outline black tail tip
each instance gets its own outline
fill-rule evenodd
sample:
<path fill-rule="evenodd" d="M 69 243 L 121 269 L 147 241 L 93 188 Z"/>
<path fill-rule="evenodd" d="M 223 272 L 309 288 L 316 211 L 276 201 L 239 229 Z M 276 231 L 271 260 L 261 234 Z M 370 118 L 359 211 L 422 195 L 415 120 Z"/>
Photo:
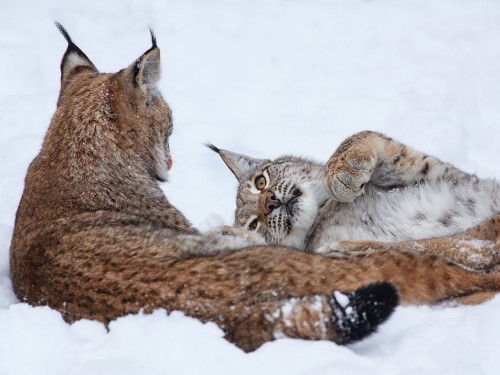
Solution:
<path fill-rule="evenodd" d="M 379 325 L 386 321 L 394 311 L 399 303 L 399 295 L 395 286 L 388 282 L 381 282 L 362 287 L 351 293 L 345 295 L 336 293 L 331 297 L 329 302 L 333 312 L 335 321 L 334 324 L 337 332 L 341 337 L 341 344 L 349 344 L 360 340 L 368 336 L 376 331 Z"/>
<path fill-rule="evenodd" d="M 208 148 L 215 152 L 219 154 L 220 153 L 220 149 L 218 148 L 214 145 L 210 143 L 205 143 L 204 145 Z"/>

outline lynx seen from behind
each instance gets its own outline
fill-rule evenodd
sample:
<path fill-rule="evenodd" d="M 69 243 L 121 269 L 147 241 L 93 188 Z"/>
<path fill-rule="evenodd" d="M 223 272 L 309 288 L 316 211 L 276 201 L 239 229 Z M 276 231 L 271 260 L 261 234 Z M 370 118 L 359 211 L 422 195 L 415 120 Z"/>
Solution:
<path fill-rule="evenodd" d="M 500 186 L 495 180 L 479 179 L 433 157 L 423 154 L 379 133 L 365 131 L 345 140 L 325 165 L 293 156 L 284 156 L 273 161 L 253 158 L 209 145 L 212 150 L 218 153 L 239 181 L 235 218 L 235 226 L 261 235 L 268 244 L 292 246 L 308 252 L 349 259 L 364 255 L 366 251 L 398 251 L 421 253 L 430 253 L 466 268 L 480 272 L 498 271 L 500 256 L 499 238 L 500 226 Z"/>
<path fill-rule="evenodd" d="M 172 165 L 168 140 L 172 130 L 172 114 L 157 88 L 160 72 L 160 51 L 152 33 L 152 47 L 126 68 L 114 74 L 100 73 L 81 49 L 76 46 L 64 28 L 56 24 L 69 44 L 61 63 L 61 88 L 56 110 L 39 153 L 30 165 L 25 181 L 25 189 L 17 212 L 10 256 L 11 274 L 14 290 L 19 299 L 34 305 L 47 305 L 60 311 L 68 322 L 83 318 L 106 322 L 129 313 L 148 312 L 158 308 L 181 311 L 192 317 L 218 324 L 225 332 L 226 338 L 247 351 L 255 349 L 265 342 L 281 337 L 293 337 L 313 340 L 324 339 L 344 344 L 361 339 L 374 331 L 392 312 L 400 299 L 393 285 L 378 277 L 350 282 L 327 280 L 332 268 L 344 267 L 344 263 L 280 247 L 248 246 L 259 244 L 231 227 L 201 235 L 166 198 L 159 185 Z M 347 294 L 347 304 L 340 304 L 334 296 L 341 291 Z"/>
<path fill-rule="evenodd" d="M 250 242 L 235 229 L 231 237 L 216 231 L 202 235 L 195 230 L 178 210 L 169 203 L 159 186 L 171 164 L 168 140 L 172 127 L 171 111 L 158 91 L 157 84 L 160 73 L 160 51 L 153 36 L 153 46 L 127 68 L 113 74 L 102 74 L 73 42 L 66 31 L 58 25 L 69 44 L 61 63 L 61 88 L 56 110 L 40 151 L 29 167 L 22 198 L 17 212 L 10 256 L 11 275 L 15 293 L 19 299 L 34 305 L 47 305 L 61 312 L 68 322 L 83 318 L 107 322 L 123 315 L 162 308 L 171 311 L 178 310 L 198 319 L 218 323 L 228 339 L 248 351 L 279 337 L 292 337 L 313 340 L 324 339 L 344 344 L 358 340 L 373 332 L 392 312 L 398 301 L 395 285 L 403 302 L 426 303 L 499 287 L 500 281 L 496 276 L 470 272 L 431 254 L 408 254 L 402 267 L 400 257 L 368 252 L 361 258 L 333 259 L 283 247 L 257 245 L 241 248 Z M 427 273 L 436 274 L 436 268 L 447 276 L 439 289 Z M 427 271 L 415 276 L 416 282 L 408 284 L 406 275 L 415 268 Z M 334 297 L 337 291 L 347 293 L 347 306 Z"/>

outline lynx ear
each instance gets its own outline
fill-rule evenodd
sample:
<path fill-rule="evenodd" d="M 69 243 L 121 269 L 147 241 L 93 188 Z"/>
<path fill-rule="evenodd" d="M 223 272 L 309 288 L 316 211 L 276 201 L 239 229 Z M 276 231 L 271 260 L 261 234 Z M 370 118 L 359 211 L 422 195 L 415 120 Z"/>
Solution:
<path fill-rule="evenodd" d="M 152 47 L 134 62 L 130 68 L 134 86 L 138 87 L 149 94 L 156 91 L 157 83 L 160 77 L 160 51 L 157 46 L 155 33 L 151 30 L 150 30 L 152 42 Z"/>
<path fill-rule="evenodd" d="M 211 144 L 207 144 L 206 146 L 219 155 L 228 167 L 233 173 L 236 177 L 240 183 L 247 179 L 250 175 L 270 160 L 252 158 L 247 156 L 229 151 L 220 149 L 215 146 Z"/>
<path fill-rule="evenodd" d="M 75 72 L 77 68 L 83 68 L 90 69 L 97 72 L 97 69 L 87 56 L 81 51 L 79 47 L 74 44 L 68 33 L 60 23 L 56 22 L 55 23 L 56 26 L 68 42 L 68 46 L 64 55 L 61 62 L 61 82 L 67 80 L 70 75 Z"/>

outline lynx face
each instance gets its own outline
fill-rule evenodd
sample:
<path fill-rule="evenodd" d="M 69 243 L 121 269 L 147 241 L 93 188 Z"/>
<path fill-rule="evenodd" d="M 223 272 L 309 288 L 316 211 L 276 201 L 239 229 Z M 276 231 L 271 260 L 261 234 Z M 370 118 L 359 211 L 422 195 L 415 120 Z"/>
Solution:
<path fill-rule="evenodd" d="M 235 225 L 250 231 L 256 231 L 264 237 L 267 243 L 274 243 L 297 247 L 303 247 L 304 242 L 318 215 L 320 207 L 327 201 L 320 192 L 324 188 L 317 183 L 323 179 L 314 178 L 318 173 L 311 164 L 301 167 L 296 166 L 293 160 L 279 159 L 273 163 L 258 170 L 245 182 L 240 186 L 237 199 L 238 203 L 235 213 Z"/>
<path fill-rule="evenodd" d="M 137 152 L 137 155 L 148 155 L 147 162 L 144 166 L 150 175 L 161 181 L 166 181 L 168 177 L 167 173 L 172 166 L 172 158 L 170 152 L 168 140 L 173 130 L 172 117 L 172 112 L 156 87 L 156 83 L 159 78 L 159 50 L 155 49 L 150 54 L 157 53 L 157 58 L 146 53 L 147 61 L 143 63 L 144 67 L 142 85 L 130 84 L 130 72 L 126 69 L 118 73 L 123 89 L 114 92 L 118 94 L 123 91 L 132 98 L 128 106 L 120 108 L 121 113 L 121 124 L 131 125 L 124 129 L 120 129 L 120 134 L 124 134 L 125 139 L 123 141 L 131 151 Z M 123 123 L 123 117 L 131 120 Z"/>
<path fill-rule="evenodd" d="M 255 231 L 265 238 L 266 243 L 270 243 L 303 248 L 306 239 L 329 196 L 323 183 L 324 177 L 324 170 L 322 166 L 311 161 L 295 157 L 284 156 L 273 161 L 255 159 L 213 147 L 210 147 L 220 155 L 239 180 L 240 184 L 237 195 L 237 207 L 235 213 L 235 226 L 251 231 Z"/>
<path fill-rule="evenodd" d="M 169 148 L 168 139 L 172 132 L 172 118 L 170 109 L 157 89 L 157 83 L 160 77 L 160 51 L 156 44 L 156 37 L 152 34 L 152 47 L 126 68 L 114 74 L 100 73 L 89 59 L 73 42 L 62 26 L 58 25 L 69 44 L 61 64 L 61 91 L 55 117 L 63 119 L 60 125 L 50 127 L 49 133 L 66 132 L 73 135 L 68 141 L 75 157 L 75 164 L 87 162 L 83 154 L 93 155 L 104 161 L 107 154 L 115 155 L 117 162 L 140 174 L 145 173 L 157 180 L 165 181 L 172 162 Z M 100 162 L 100 167 L 110 173 L 117 168 Z M 65 148 L 61 144 L 57 148 Z"/>
<path fill-rule="evenodd" d="M 156 154 L 152 155 L 154 166 L 151 171 L 158 180 L 163 182 L 168 180 L 167 172 L 171 169 L 173 162 L 170 152 L 168 140 L 173 130 L 171 110 L 158 92 L 156 95 L 149 99 L 144 109 L 144 117 L 147 121 L 146 126 L 149 131 L 148 143 L 151 142 L 151 145 L 155 145 L 153 148 Z"/>

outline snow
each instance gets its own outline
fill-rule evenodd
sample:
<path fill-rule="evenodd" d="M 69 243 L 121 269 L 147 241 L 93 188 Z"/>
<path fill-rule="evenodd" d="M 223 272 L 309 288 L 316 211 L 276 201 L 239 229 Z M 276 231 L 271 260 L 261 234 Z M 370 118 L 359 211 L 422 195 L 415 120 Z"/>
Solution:
<path fill-rule="evenodd" d="M 391 319 L 372 337 L 345 348 L 331 343 L 281 339 L 247 355 L 223 339 L 222 331 L 213 324 L 203 324 L 180 313 L 127 316 L 112 323 L 109 332 L 99 323 L 84 320 L 68 326 L 54 310 L 19 303 L 14 296 L 8 276 L 8 249 L 26 169 L 39 148 L 56 104 L 60 77 L 59 63 L 67 44 L 52 22 L 57 19 L 101 71 L 117 71 L 130 63 L 150 47 L 149 25 L 155 30 L 162 53 L 161 90 L 174 111 L 175 130 L 170 142 L 174 165 L 164 189 L 170 199 L 201 230 L 232 222 L 236 181 L 216 155 L 202 145 L 206 143 L 256 157 L 273 158 L 286 152 L 326 160 L 344 137 L 364 129 L 378 130 L 479 176 L 499 178 L 500 142 L 500 2 L 493 0 L 313 0 L 309 1 L 287 0 L 172 0 L 32 1 L 0 1 L 0 63 L 2 74 L 0 101 L 0 374 L 237 374 L 497 374 L 500 367 L 498 352 L 500 297 L 476 307 L 399 307 Z"/>

